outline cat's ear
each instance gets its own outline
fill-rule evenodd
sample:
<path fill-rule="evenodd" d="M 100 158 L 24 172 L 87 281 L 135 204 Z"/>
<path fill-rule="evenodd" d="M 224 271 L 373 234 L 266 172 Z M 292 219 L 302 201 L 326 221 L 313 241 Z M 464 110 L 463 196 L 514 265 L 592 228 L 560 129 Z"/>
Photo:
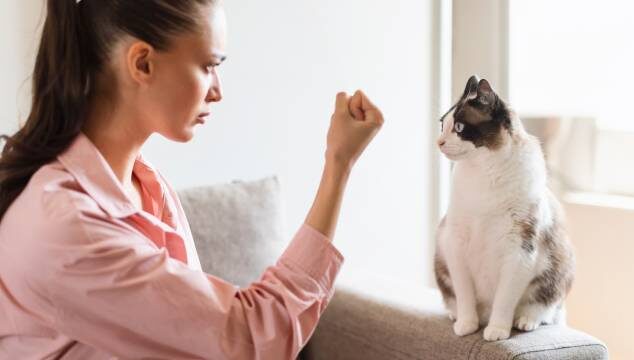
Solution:
<path fill-rule="evenodd" d="M 478 82 L 477 87 L 477 98 L 476 96 L 477 101 L 484 105 L 490 105 L 494 104 L 497 96 L 496 95 L 490 84 L 486 79 L 483 79 Z"/>
<path fill-rule="evenodd" d="M 468 98 L 470 94 L 475 93 L 477 89 L 479 81 L 480 81 L 477 75 L 472 75 L 469 79 L 466 85 L 465 89 L 463 93 L 463 98 Z"/>

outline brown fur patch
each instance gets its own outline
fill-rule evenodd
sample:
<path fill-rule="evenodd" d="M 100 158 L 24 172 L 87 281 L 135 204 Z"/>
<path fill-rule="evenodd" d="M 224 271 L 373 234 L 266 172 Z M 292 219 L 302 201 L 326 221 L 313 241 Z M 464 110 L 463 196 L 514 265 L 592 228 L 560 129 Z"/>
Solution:
<path fill-rule="evenodd" d="M 434 264 L 435 276 L 438 287 L 442 294 L 444 299 L 455 298 L 455 294 L 451 282 L 451 280 L 447 265 L 443 259 L 436 253 L 434 260 Z"/>
<path fill-rule="evenodd" d="M 538 224 L 537 219 L 537 213 L 538 207 L 535 203 L 529 210 L 527 215 L 515 221 L 520 230 L 520 236 L 522 241 L 521 246 L 524 250 L 531 253 L 535 251 L 537 234 L 537 228 Z"/>
<path fill-rule="evenodd" d="M 563 225 L 561 222 L 561 215 L 558 210 L 554 208 L 556 204 L 551 204 L 555 217 L 552 225 L 540 231 L 538 240 L 541 248 L 547 253 L 549 264 L 546 270 L 534 278 L 530 284 L 533 290 L 530 301 L 546 305 L 550 305 L 565 298 L 569 292 L 574 278 L 574 255 Z"/>
<path fill-rule="evenodd" d="M 478 110 L 474 107 L 466 103 L 461 109 L 463 117 L 461 116 L 464 122 L 476 126 L 482 123 L 487 122 L 492 120 L 489 115 L 482 112 Z"/>

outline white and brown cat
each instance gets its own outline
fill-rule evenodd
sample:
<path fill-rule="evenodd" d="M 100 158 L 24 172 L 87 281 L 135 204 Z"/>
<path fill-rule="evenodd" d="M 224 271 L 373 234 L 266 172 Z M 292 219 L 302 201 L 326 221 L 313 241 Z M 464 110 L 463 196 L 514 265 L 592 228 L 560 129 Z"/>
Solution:
<path fill-rule="evenodd" d="M 563 219 L 560 205 L 547 187 L 547 173 L 544 158 L 538 140 L 525 131 L 518 117 L 494 91 L 486 80 L 471 76 L 461 98 L 442 118 L 442 133 L 438 141 L 439 148 L 446 157 L 455 162 L 452 177 L 449 208 L 438 229 L 435 263 L 435 276 L 451 318 L 455 321 L 453 326 L 455 334 L 462 336 L 476 332 L 481 325 L 485 327 L 484 338 L 491 341 L 509 338 L 512 327 L 525 331 L 531 331 L 541 325 L 559 322 L 563 316 L 563 301 L 571 286 L 574 274 L 574 255 L 562 223 Z"/>

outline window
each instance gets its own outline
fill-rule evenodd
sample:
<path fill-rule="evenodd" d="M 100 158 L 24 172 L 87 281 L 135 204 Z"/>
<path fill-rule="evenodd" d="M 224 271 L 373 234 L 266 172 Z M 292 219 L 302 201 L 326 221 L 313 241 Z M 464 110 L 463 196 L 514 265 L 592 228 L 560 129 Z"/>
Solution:
<path fill-rule="evenodd" d="M 552 175 L 568 190 L 577 190 L 634 195 L 634 162 L 628 154 L 634 153 L 634 119 L 629 108 L 634 86 L 634 49 L 632 45 L 634 3 L 616 0 L 594 1 L 564 0 L 552 1 L 544 0 L 516 1 L 510 0 L 508 10 L 509 41 L 508 46 L 509 72 L 508 76 L 509 100 L 530 127 L 544 129 L 544 123 L 548 122 L 550 132 L 555 138 L 549 152 Z"/>

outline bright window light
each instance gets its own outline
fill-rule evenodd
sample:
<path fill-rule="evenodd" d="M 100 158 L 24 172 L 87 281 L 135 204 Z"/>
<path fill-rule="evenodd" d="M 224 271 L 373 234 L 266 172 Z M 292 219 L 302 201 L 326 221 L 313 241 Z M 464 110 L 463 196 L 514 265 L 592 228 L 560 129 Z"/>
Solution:
<path fill-rule="evenodd" d="M 634 131 L 634 123 L 629 106 L 634 95 L 634 2 L 619 0 L 588 1 L 584 0 L 509 0 L 509 17 L 509 83 L 510 101 L 520 114 L 588 116 L 596 118 L 599 128 Z"/>

